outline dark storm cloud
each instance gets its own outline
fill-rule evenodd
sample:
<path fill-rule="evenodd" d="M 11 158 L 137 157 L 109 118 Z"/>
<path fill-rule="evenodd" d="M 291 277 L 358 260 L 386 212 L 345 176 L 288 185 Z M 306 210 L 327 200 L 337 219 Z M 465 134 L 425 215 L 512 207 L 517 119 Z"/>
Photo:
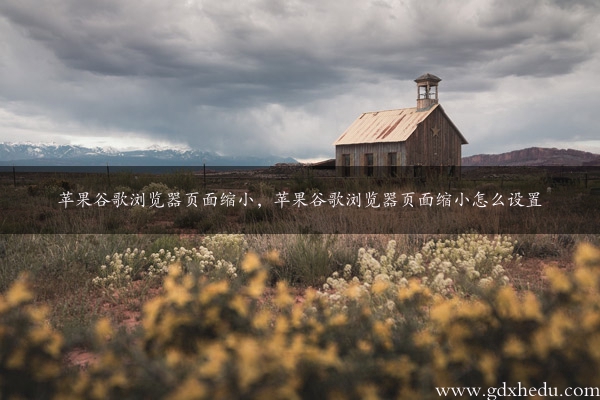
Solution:
<path fill-rule="evenodd" d="M 391 82 L 406 82 L 427 71 L 442 76 L 444 94 L 460 96 L 497 89 L 505 76 L 538 79 L 567 75 L 597 58 L 598 8 L 596 1 L 526 1 L 509 3 L 502 1 L 405 1 L 343 2 L 258 0 L 253 2 L 208 1 L 164 2 L 146 0 L 137 2 L 58 0 L 39 2 L 31 0 L 6 0 L 0 3 L 0 28 L 5 35 L 3 45 L 10 50 L 11 58 L 1 59 L 0 100 L 29 106 L 59 121 L 74 121 L 85 127 L 140 132 L 150 138 L 163 139 L 230 153 L 282 151 L 299 157 L 328 152 L 339 127 L 324 111 L 332 112 L 341 98 L 356 97 L 355 104 L 345 103 L 345 110 L 335 113 L 349 125 L 360 106 L 365 86 L 388 88 Z M 291 149 L 281 144 L 304 135 L 314 135 L 316 141 L 302 140 Z M 392 104 L 384 108 L 403 107 L 413 104 Z M 31 63 L 31 54 L 38 54 L 39 62 Z M 387 100 L 383 94 L 373 104 Z M 333 130 L 325 140 L 323 131 Z"/>

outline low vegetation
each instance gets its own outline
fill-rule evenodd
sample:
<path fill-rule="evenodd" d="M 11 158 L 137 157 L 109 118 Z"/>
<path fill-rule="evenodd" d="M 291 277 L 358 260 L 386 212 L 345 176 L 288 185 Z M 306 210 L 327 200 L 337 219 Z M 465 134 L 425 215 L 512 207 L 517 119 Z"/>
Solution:
<path fill-rule="evenodd" d="M 207 178 L 186 170 L 158 175 L 121 172 L 110 175 L 65 173 L 21 173 L 18 180 L 9 173 L 0 173 L 0 205 L 4 212 L 0 219 L 0 233 L 93 233 L 194 234 L 241 233 L 274 234 L 282 233 L 323 234 L 339 233 L 352 234 L 420 234 L 478 232 L 487 234 L 596 233 L 600 204 L 593 192 L 600 181 L 597 172 L 569 172 L 568 184 L 555 187 L 548 192 L 547 172 L 540 169 L 509 171 L 501 168 L 497 170 L 481 169 L 469 172 L 474 176 L 460 179 L 436 176 L 427 179 L 407 178 L 384 179 L 323 177 L 308 169 L 296 174 L 220 173 L 209 174 Z M 409 196 L 412 200 L 412 206 L 406 204 Z"/>
<path fill-rule="evenodd" d="M 526 260 L 518 255 L 523 243 L 534 239 L 526 236 L 447 235 L 435 238 L 421 236 L 295 235 L 130 236 L 126 235 L 14 235 L 2 237 L 2 265 L 11 265 L 2 276 L 3 293 L 0 297 L 0 398 L 208 398 L 438 398 L 435 387 L 489 387 L 507 385 L 570 387 L 598 387 L 600 366 L 596 340 L 600 335 L 600 253 L 597 236 L 538 237 L 573 249 L 548 267 L 531 290 L 514 287 L 515 273 Z M 113 307 L 108 312 L 102 304 L 122 305 L 130 300 L 128 308 L 141 310 L 138 325 L 123 327 Z M 82 346 L 95 355 L 95 360 L 82 369 L 68 363 L 69 352 Z M 84 286 L 89 294 L 70 306 L 61 298 Z M 21 251 L 35 247 L 38 255 L 31 258 Z M 82 317 L 81 303 L 96 310 Z M 79 331 L 73 332 L 73 319 L 84 323 Z M 135 303 L 143 286 L 146 293 Z"/>
<path fill-rule="evenodd" d="M 93 175 L 41 176 L 15 184 L 2 179 L 0 234 L 0 398 L 68 399 L 145 398 L 185 399 L 276 398 L 286 399 L 439 398 L 436 387 L 450 387 L 539 386 L 600 388 L 598 345 L 600 324 L 600 237 L 597 232 L 598 204 L 582 187 L 554 188 L 541 208 L 494 208 L 462 207 L 403 208 L 281 207 L 272 201 L 283 191 L 304 191 L 307 196 L 320 193 L 368 191 L 429 193 L 435 189 L 432 182 L 378 182 L 366 179 L 337 182 L 303 174 L 280 180 L 228 181 L 217 176 L 207 184 L 188 171 L 161 176 L 118 173 L 105 180 Z M 250 196 L 254 206 L 180 207 L 149 208 L 116 206 L 60 209 L 55 204 L 63 191 L 134 194 L 164 192 L 161 201 L 175 203 L 190 194 L 231 193 Z M 525 191 L 537 178 L 527 177 L 528 182 L 452 182 L 451 194 L 472 190 L 491 196 L 510 185 L 510 191 Z M 88 353 L 88 363 L 74 362 L 73 354 Z"/>

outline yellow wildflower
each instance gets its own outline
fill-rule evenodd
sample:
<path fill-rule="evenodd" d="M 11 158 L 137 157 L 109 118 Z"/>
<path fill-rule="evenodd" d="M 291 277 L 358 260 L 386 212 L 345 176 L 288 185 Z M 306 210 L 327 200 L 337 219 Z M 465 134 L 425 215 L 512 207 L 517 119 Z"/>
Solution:
<path fill-rule="evenodd" d="M 291 322 L 293 327 L 298 327 L 301 325 L 303 316 L 304 316 L 303 308 L 302 304 L 296 304 L 292 307 L 291 316 Z"/>
<path fill-rule="evenodd" d="M 229 306 L 237 312 L 240 316 L 245 317 L 248 315 L 248 305 L 246 301 L 242 296 L 236 295 L 230 300 L 229 305 Z"/>
<path fill-rule="evenodd" d="M 581 326 L 586 330 L 591 331 L 597 329 L 598 325 L 600 325 L 600 314 L 598 311 L 594 310 L 586 310 L 583 315 L 582 317 L 582 321 Z"/>
<path fill-rule="evenodd" d="M 338 350 L 336 344 L 330 344 L 324 351 L 316 349 L 319 355 L 319 359 L 321 363 L 325 366 L 341 366 L 341 362 L 338 356 Z"/>
<path fill-rule="evenodd" d="M 42 380 L 46 380 L 58 377 L 61 371 L 61 366 L 59 362 L 47 362 L 37 366 L 33 372 L 36 378 Z"/>
<path fill-rule="evenodd" d="M 411 279 L 407 287 L 399 287 L 397 296 L 399 300 L 403 302 L 411 299 L 418 294 L 423 291 L 424 294 L 428 294 L 428 292 L 423 290 L 420 283 L 417 279 Z"/>
<path fill-rule="evenodd" d="M 329 391 L 327 396 L 326 398 L 330 400 L 347 400 L 348 398 L 340 389 L 336 389 L 334 388 Z"/>
<path fill-rule="evenodd" d="M 228 281 L 224 280 L 219 280 L 221 281 L 214 282 L 207 285 L 201 290 L 198 296 L 199 300 L 201 304 L 206 304 L 212 300 L 215 297 L 222 294 L 227 293 L 229 289 L 229 285 Z"/>
<path fill-rule="evenodd" d="M 270 319 L 271 321 L 271 316 L 269 312 L 265 310 L 260 310 L 254 317 L 252 321 L 254 327 L 260 330 L 263 330 L 269 327 Z"/>
<path fill-rule="evenodd" d="M 375 295 L 379 295 L 383 293 L 390 287 L 390 283 L 388 281 L 382 280 L 376 280 L 371 287 L 371 292 Z"/>
<path fill-rule="evenodd" d="M 170 348 L 166 350 L 166 357 L 165 357 L 167 365 L 171 366 L 172 367 L 176 366 L 181 363 L 183 359 L 183 355 L 182 354 L 179 350 L 171 348 Z"/>
<path fill-rule="evenodd" d="M 459 310 L 460 316 L 471 319 L 488 318 L 491 314 L 491 309 L 489 304 L 479 301 L 473 301 L 468 304 L 468 306 L 460 307 Z"/>
<path fill-rule="evenodd" d="M 250 273 L 260 268 L 261 264 L 260 259 L 257 254 L 252 252 L 248 252 L 244 258 L 241 266 L 243 271 L 247 273 Z"/>
<path fill-rule="evenodd" d="M 101 359 L 98 365 L 100 365 L 108 370 L 111 369 L 115 369 L 121 366 L 122 361 L 111 351 L 105 351 L 101 353 Z"/>
<path fill-rule="evenodd" d="M 433 356 L 434 354 L 433 360 L 434 366 L 442 371 L 445 370 L 449 362 L 449 361 L 445 354 L 440 348 L 434 346 L 433 351 Z"/>
<path fill-rule="evenodd" d="M 373 348 L 372 344 L 368 341 L 364 340 L 359 340 L 357 343 L 357 347 L 361 352 L 368 353 L 372 352 Z"/>
<path fill-rule="evenodd" d="M 221 308 L 217 306 L 211 306 L 206 309 L 203 318 L 205 323 L 212 325 L 215 325 L 221 322 Z"/>
<path fill-rule="evenodd" d="M 46 319 L 46 317 L 48 314 L 49 309 L 48 307 L 43 305 L 41 306 L 36 305 L 36 306 L 31 305 L 27 307 L 27 313 L 28 313 L 32 320 L 43 323 Z"/>
<path fill-rule="evenodd" d="M 113 373 L 110 377 L 109 382 L 108 382 L 110 386 L 116 387 L 120 387 L 122 388 L 127 386 L 128 382 L 127 378 L 123 372 L 119 371 L 120 372 Z"/>
<path fill-rule="evenodd" d="M 289 325 L 288 320 L 285 316 L 281 315 L 278 315 L 275 322 L 275 327 L 274 329 L 276 334 L 283 334 L 287 333 L 289 329 Z"/>
<path fill-rule="evenodd" d="M 33 294 L 32 294 L 23 278 L 14 282 L 6 294 L 6 300 L 9 306 L 16 306 L 23 303 L 33 300 Z"/>
<path fill-rule="evenodd" d="M 240 386 L 242 390 L 246 389 L 258 379 L 259 379 L 262 373 L 259 360 L 260 356 L 260 348 L 258 344 L 254 339 L 248 338 L 242 338 L 236 346 L 236 349 L 239 359 L 238 369 Z"/>
<path fill-rule="evenodd" d="M 598 279 L 598 272 L 589 268 L 577 268 L 574 272 L 574 276 L 579 286 L 583 288 L 592 288 L 595 286 Z"/>
<path fill-rule="evenodd" d="M 479 362 L 479 368 L 483 375 L 485 383 L 488 385 L 493 385 L 496 381 L 496 370 L 499 363 L 497 357 L 491 353 L 487 352 L 480 357 Z"/>
<path fill-rule="evenodd" d="M 142 324 L 146 332 L 149 332 L 156 322 L 159 312 L 163 303 L 162 298 L 157 297 L 148 301 L 144 304 L 144 315 L 143 319 Z"/>
<path fill-rule="evenodd" d="M 95 324 L 95 329 L 96 339 L 100 342 L 106 341 L 114 334 L 111 322 L 108 318 L 102 318 Z"/>
<path fill-rule="evenodd" d="M 498 292 L 496 296 L 496 308 L 500 317 L 504 318 L 508 318 L 519 319 L 521 313 L 519 301 L 514 290 L 510 287 L 506 286 L 501 288 Z"/>
<path fill-rule="evenodd" d="M 448 340 L 450 344 L 458 343 L 471 336 L 472 334 L 471 330 L 462 323 L 456 322 L 447 327 L 445 331 L 448 337 Z"/>
<path fill-rule="evenodd" d="M 450 361 L 455 362 L 466 362 L 472 357 L 472 353 L 463 342 L 455 344 L 451 344 L 450 351 L 448 355 Z M 442 358 L 440 361 L 444 359 Z"/>
<path fill-rule="evenodd" d="M 100 399 L 104 399 L 108 397 L 108 387 L 105 382 L 104 382 L 100 380 L 95 380 L 92 384 L 91 397 L 93 398 Z"/>
<path fill-rule="evenodd" d="M 48 353 L 54 357 L 58 357 L 60 354 L 64 341 L 63 337 L 60 334 L 56 333 L 52 333 L 51 336 L 51 340 L 48 341 L 45 346 L 45 349 Z"/>
<path fill-rule="evenodd" d="M 195 284 L 195 278 L 191 275 L 187 274 L 189 275 L 185 275 L 183 279 L 183 286 L 188 290 L 192 288 Z"/>
<path fill-rule="evenodd" d="M 361 292 L 360 288 L 357 284 L 353 283 L 345 290 L 344 295 L 348 298 L 354 300 L 358 299 L 360 296 Z"/>
<path fill-rule="evenodd" d="M 526 346 L 521 340 L 514 336 L 510 336 L 505 342 L 503 347 L 503 351 L 506 356 L 520 359 L 525 357 L 527 350 Z"/>
<path fill-rule="evenodd" d="M 426 347 L 431 345 L 435 343 L 435 339 L 431 333 L 432 332 L 424 330 L 414 334 L 413 339 L 414 342 L 417 347 Z"/>
<path fill-rule="evenodd" d="M 392 346 L 391 335 L 392 337 L 391 325 L 381 321 L 375 321 L 373 325 L 373 332 L 378 339 L 383 343 L 384 347 L 390 349 Z"/>
<path fill-rule="evenodd" d="M 454 299 L 438 301 L 431 309 L 430 314 L 431 320 L 443 326 L 445 326 L 450 322 L 453 317 L 455 308 L 458 303 L 458 301 Z"/>
<path fill-rule="evenodd" d="M 524 295 L 521 308 L 522 312 L 522 316 L 526 319 L 537 320 L 542 320 L 543 318 L 539 301 L 535 294 L 531 292 L 526 292 Z"/>
<path fill-rule="evenodd" d="M 288 290 L 287 285 L 284 281 L 277 282 L 277 290 L 274 302 L 278 307 L 283 308 L 292 304 L 293 304 L 294 300 L 292 296 L 290 295 Z"/>
<path fill-rule="evenodd" d="M 256 275 L 251 278 L 246 289 L 246 293 L 251 297 L 256 298 L 260 297 L 263 293 L 265 287 L 265 283 L 267 276 L 267 270 L 260 270 Z"/>
<path fill-rule="evenodd" d="M 207 390 L 203 384 L 193 377 L 189 377 L 181 384 L 176 388 L 174 392 L 170 393 L 167 397 L 168 400 L 182 400 L 197 399 L 204 398 L 207 394 Z"/>
<path fill-rule="evenodd" d="M 407 380 L 411 379 L 411 375 L 416 369 L 416 364 L 411 361 L 408 355 L 403 355 L 398 359 L 390 360 L 385 362 L 383 369 L 385 373 L 395 378 Z"/>
<path fill-rule="evenodd" d="M 566 313 L 559 311 L 550 316 L 549 327 L 549 336 L 550 342 L 555 348 L 559 348 L 564 343 L 568 336 L 570 331 L 575 328 L 573 322 Z"/>
<path fill-rule="evenodd" d="M 564 343 L 568 336 L 570 330 L 574 329 L 574 323 L 564 311 L 556 311 L 549 319 L 547 325 L 535 332 L 532 340 L 535 351 L 544 358 L 552 348 L 560 348 Z"/>
<path fill-rule="evenodd" d="M 44 342 L 48 337 L 50 332 L 49 329 L 44 326 L 41 326 L 37 325 L 39 326 L 34 326 L 30 328 L 29 332 L 27 334 L 29 338 L 33 344 L 39 344 Z"/>
<path fill-rule="evenodd" d="M 178 277 L 182 274 L 183 270 L 180 260 L 169 265 L 168 270 L 168 275 L 173 278 Z"/>
<path fill-rule="evenodd" d="M 13 350 L 11 354 L 8 358 L 6 362 L 6 366 L 10 369 L 17 369 L 21 368 L 25 365 L 25 361 L 26 349 L 22 347 Z"/>
<path fill-rule="evenodd" d="M 583 243 L 579 245 L 575 254 L 575 262 L 576 266 L 580 267 L 596 265 L 596 266 L 600 266 L 600 249 L 597 248 L 588 243 Z"/>
<path fill-rule="evenodd" d="M 551 291 L 559 293 L 565 293 L 571 291 L 571 283 L 568 277 L 561 271 L 555 267 L 550 267 L 545 270 L 545 273 L 549 280 L 551 285 Z"/>
<path fill-rule="evenodd" d="M 596 360 L 600 360 L 600 334 L 597 333 L 593 335 L 587 340 L 589 354 Z"/>
<path fill-rule="evenodd" d="M 309 305 L 313 303 L 317 297 L 317 291 L 313 288 L 307 288 L 305 292 L 304 291 L 305 304 Z"/>
<path fill-rule="evenodd" d="M 343 314 L 340 313 L 335 315 L 329 319 L 329 325 L 332 326 L 342 326 L 346 324 L 348 320 L 347 316 Z"/>
<path fill-rule="evenodd" d="M 379 400 L 380 398 L 378 394 L 377 393 L 377 388 L 378 387 L 373 384 L 363 384 L 361 385 L 357 386 L 356 391 L 360 398 L 366 400 Z"/>
<path fill-rule="evenodd" d="M 289 371 L 294 371 L 297 365 L 298 356 L 301 354 L 305 346 L 305 341 L 303 336 L 299 334 L 295 334 L 293 338 L 290 345 L 285 347 L 279 347 L 281 348 L 285 348 L 285 356 L 281 359 L 281 363 L 284 368 Z"/>
<path fill-rule="evenodd" d="M 264 257 L 265 261 L 272 265 L 276 265 L 277 266 L 282 264 L 282 261 L 281 261 L 279 252 L 276 250 L 272 250 L 268 252 L 264 255 Z"/>
<path fill-rule="evenodd" d="M 218 376 L 221 372 L 222 367 L 227 360 L 228 356 L 227 352 L 220 343 L 215 343 L 207 346 L 203 352 L 206 357 L 206 361 L 200 366 L 199 371 L 201 375 L 210 378 L 214 378 Z"/>

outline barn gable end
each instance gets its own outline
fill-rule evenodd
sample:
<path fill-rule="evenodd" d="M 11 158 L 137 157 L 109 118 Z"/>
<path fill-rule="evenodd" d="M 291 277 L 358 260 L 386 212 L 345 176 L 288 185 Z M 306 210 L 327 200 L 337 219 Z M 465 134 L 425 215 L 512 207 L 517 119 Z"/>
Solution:
<path fill-rule="evenodd" d="M 411 166 L 461 166 L 461 147 L 467 141 L 439 104 L 437 87 L 441 79 L 431 74 L 425 74 L 417 79 L 417 107 L 411 108 L 364 113 L 355 120 L 339 137 L 334 143 L 336 150 L 336 166 L 339 174 L 345 176 L 370 175 L 394 175 L 398 167 Z"/>

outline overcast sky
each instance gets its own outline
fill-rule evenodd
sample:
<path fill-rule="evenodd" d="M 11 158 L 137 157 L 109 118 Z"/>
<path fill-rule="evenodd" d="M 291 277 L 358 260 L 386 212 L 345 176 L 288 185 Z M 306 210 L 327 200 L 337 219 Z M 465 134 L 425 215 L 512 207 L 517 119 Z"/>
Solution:
<path fill-rule="evenodd" d="M 17 142 L 29 141 L 108 146 L 119 148 L 167 145 L 214 151 L 227 155 L 278 155 L 305 159 L 334 158 L 333 141 L 363 112 L 416 106 L 416 76 L 429 72 L 442 78 L 439 88 L 440 103 L 469 142 L 462 154 L 497 153 L 534 146 L 580 149 L 600 153 L 600 1 L 540 0 L 491 1 L 483 0 L 390 0 L 312 1 L 144 0 L 0 0 L 0 141 Z"/>

